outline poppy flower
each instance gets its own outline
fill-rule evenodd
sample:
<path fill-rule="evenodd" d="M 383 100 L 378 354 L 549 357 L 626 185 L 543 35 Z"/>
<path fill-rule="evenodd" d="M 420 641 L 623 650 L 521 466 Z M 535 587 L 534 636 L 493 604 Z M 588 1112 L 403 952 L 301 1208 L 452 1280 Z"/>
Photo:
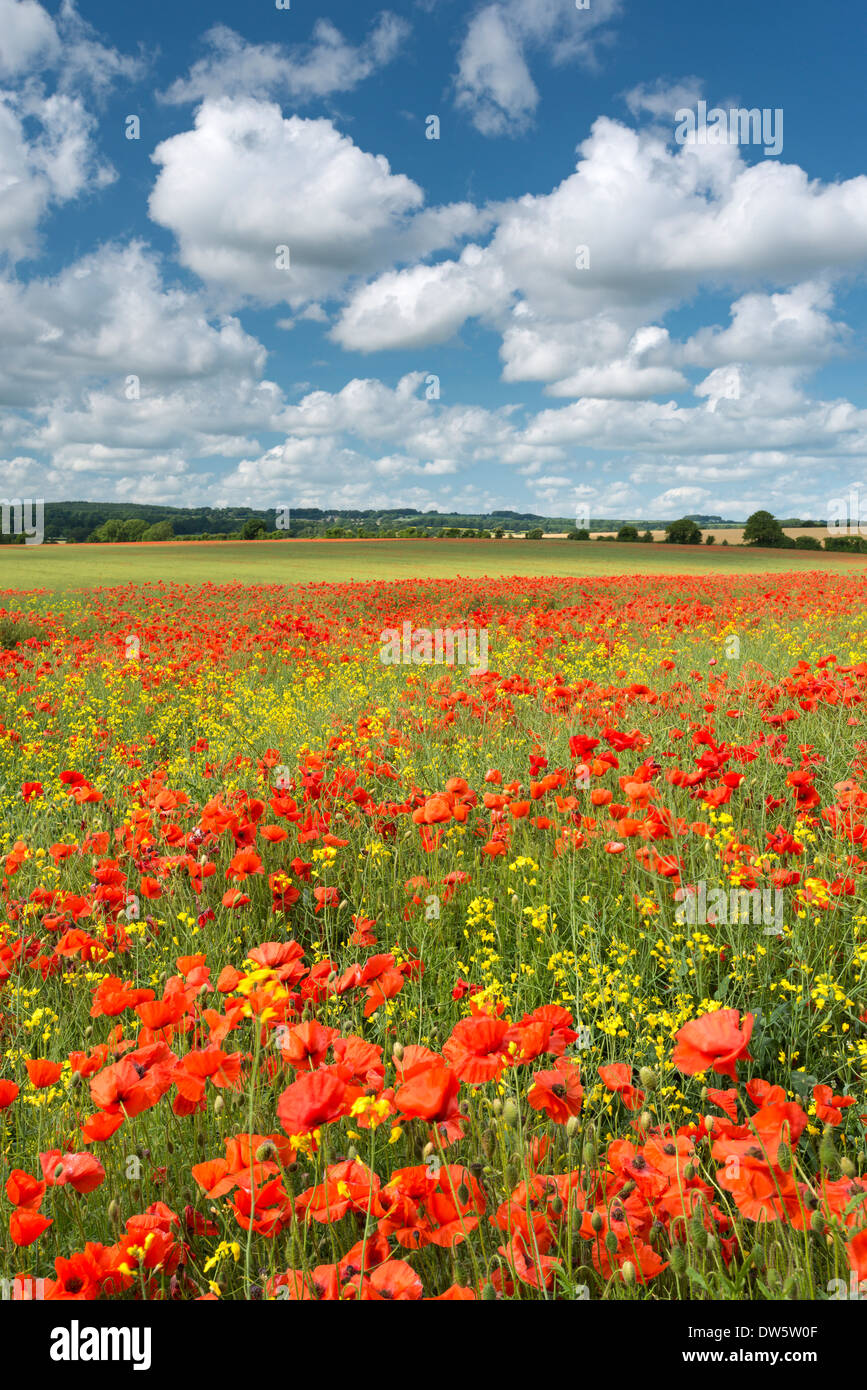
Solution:
<path fill-rule="evenodd" d="M 62 1064 L 56 1063 L 43 1059 L 27 1059 L 25 1064 L 31 1084 L 37 1089 L 43 1089 L 55 1084 L 62 1074 L 63 1069 Z"/>
<path fill-rule="evenodd" d="M 332 1070 L 321 1069 L 303 1074 L 281 1094 L 277 1104 L 277 1116 L 285 1132 L 290 1135 L 309 1134 L 322 1125 L 332 1122 L 346 1112 L 348 1091 L 345 1081 Z"/>
<path fill-rule="evenodd" d="M 9 1080 L 0 1079 L 0 1111 L 7 1108 L 12 1105 L 17 1098 L 20 1089 L 17 1083 Z"/>
<path fill-rule="evenodd" d="M 699 1017 L 684 1025 L 676 1034 L 676 1045 L 672 1054 L 672 1064 L 686 1074 L 691 1075 L 712 1069 L 737 1081 L 736 1062 L 740 1059 L 751 1060 L 747 1047 L 753 1028 L 753 1014 L 745 1014 L 741 1024 L 739 1011 L 735 1009 L 722 1009 Z"/>
<path fill-rule="evenodd" d="M 38 1211 L 27 1208 L 17 1208 L 10 1217 L 10 1234 L 13 1244 L 18 1247 L 26 1247 L 36 1242 L 52 1223 L 52 1219 L 46 1217 Z"/>
<path fill-rule="evenodd" d="M 570 1117 L 580 1112 L 583 1098 L 583 1088 L 580 1082 L 578 1064 L 561 1057 L 553 1070 L 536 1072 L 527 1097 L 530 1108 L 544 1111 L 556 1124 L 565 1124 Z"/>
<path fill-rule="evenodd" d="M 459 1079 L 475 1085 L 499 1078 L 509 1061 L 507 1036 L 510 1025 L 502 1020 L 493 1018 L 484 1013 L 462 1020 L 456 1024 L 450 1037 L 443 1046 L 443 1055 Z"/>

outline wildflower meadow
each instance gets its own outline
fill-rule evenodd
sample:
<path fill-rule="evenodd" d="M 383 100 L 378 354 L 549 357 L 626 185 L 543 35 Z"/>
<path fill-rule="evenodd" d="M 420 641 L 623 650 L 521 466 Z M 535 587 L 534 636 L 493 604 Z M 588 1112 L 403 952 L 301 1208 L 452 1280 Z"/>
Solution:
<path fill-rule="evenodd" d="M 451 579 L 276 586 L 149 584 L 4 596 L 0 627 L 0 888 L 0 1273 L 6 1298 L 113 1302 L 262 1301 L 843 1302 L 867 1292 L 867 981 L 867 738 L 867 577 L 826 571 L 777 575 Z"/>

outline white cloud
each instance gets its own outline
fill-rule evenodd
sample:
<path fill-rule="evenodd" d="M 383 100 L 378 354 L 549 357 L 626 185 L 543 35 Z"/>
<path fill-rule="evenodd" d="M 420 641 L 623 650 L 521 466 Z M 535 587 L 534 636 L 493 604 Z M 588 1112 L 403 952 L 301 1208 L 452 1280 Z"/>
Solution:
<path fill-rule="evenodd" d="M 467 112 L 478 130 L 487 136 L 517 135 L 527 128 L 539 103 L 539 93 L 529 68 L 528 51 L 541 50 L 553 64 L 561 64 L 576 58 L 592 64 L 600 32 L 619 12 L 619 0 L 595 0 L 580 10 L 573 0 L 496 0 L 473 13 L 459 52 L 455 81 L 456 105 Z"/>
<path fill-rule="evenodd" d="M 417 257 L 485 225 L 490 217 L 468 204 L 425 210 L 423 190 L 405 175 L 393 173 L 385 157 L 364 152 L 327 119 L 284 118 L 278 105 L 249 99 L 207 101 L 197 110 L 194 127 L 159 144 L 152 157 L 161 169 L 150 198 L 150 216 L 177 236 L 181 262 L 232 299 L 251 297 L 265 303 L 287 302 L 295 308 L 342 293 L 349 277 L 376 273 L 397 258 Z"/>
<path fill-rule="evenodd" d="M 411 31 L 408 22 L 386 11 L 379 15 L 364 42 L 353 46 L 328 19 L 317 19 L 310 43 L 292 45 L 282 42 L 253 44 L 224 24 L 216 24 L 203 38 L 209 52 L 194 64 L 187 78 L 178 78 L 160 97 L 169 104 L 243 95 L 288 99 L 296 103 L 320 99 L 333 93 L 349 91 L 393 60 Z"/>
<path fill-rule="evenodd" d="M 32 253 L 37 244 L 37 227 L 49 209 L 91 191 L 102 188 L 115 177 L 112 169 L 97 158 L 93 140 L 95 122 L 78 97 L 60 93 L 42 98 L 29 88 L 20 94 L 0 92 L 0 251 L 14 261 Z"/>
<path fill-rule="evenodd" d="M 128 81 L 138 78 L 145 68 L 142 58 L 125 55 L 101 41 L 94 27 L 80 16 L 72 0 L 63 0 L 55 20 L 36 0 L 0 0 L 0 78 L 18 80 L 33 74 L 55 70 L 59 89 L 64 92 L 82 85 L 103 96 L 121 79 Z"/>
<path fill-rule="evenodd" d="M 555 395 L 594 389 L 588 370 L 612 369 L 621 380 L 612 384 L 618 394 L 674 388 L 651 367 L 676 368 L 729 352 L 739 358 L 771 349 L 775 361 L 808 355 L 812 344 L 827 352 L 842 335 L 828 318 L 824 284 L 867 259 L 867 177 L 830 184 L 809 181 L 802 169 L 767 160 L 748 167 L 736 147 L 674 147 L 653 129 L 636 131 L 608 118 L 599 118 L 581 147 L 577 169 L 550 193 L 513 199 L 488 210 L 495 218 L 493 235 L 468 268 L 463 256 L 388 272 L 352 292 L 333 331 L 337 342 L 363 350 L 448 340 L 470 316 L 497 325 L 503 336 L 504 379 L 545 381 Z M 678 361 L 676 351 L 647 353 L 644 380 L 620 361 L 635 334 L 703 290 L 745 289 L 759 279 L 790 287 L 793 280 L 815 284 L 813 289 L 746 295 L 735 305 L 731 330 L 700 334 Z M 588 247 L 589 267 L 577 264 L 577 248 Z M 447 307 L 436 288 L 449 287 Z M 598 389 L 612 390 L 611 375 Z"/>
<path fill-rule="evenodd" d="M 50 16 L 36 0 L 0 0 L 0 77 L 7 79 L 29 71 L 36 63 L 55 62 L 59 53 L 60 45 L 56 28 Z"/>

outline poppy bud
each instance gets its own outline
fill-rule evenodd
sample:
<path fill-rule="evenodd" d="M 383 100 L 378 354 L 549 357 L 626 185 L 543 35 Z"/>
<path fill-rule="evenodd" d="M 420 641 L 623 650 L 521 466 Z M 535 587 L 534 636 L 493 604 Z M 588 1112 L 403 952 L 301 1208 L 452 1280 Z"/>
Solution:
<path fill-rule="evenodd" d="M 854 1178 L 857 1174 L 857 1170 L 855 1164 L 847 1156 L 840 1159 L 840 1166 L 841 1172 L 845 1177 Z"/>
<path fill-rule="evenodd" d="M 628 1287 L 634 1286 L 636 1279 L 636 1270 L 632 1261 L 627 1260 L 621 1268 L 621 1272 L 624 1284 Z"/>
<path fill-rule="evenodd" d="M 401 1061 L 404 1054 L 404 1050 L 403 1045 L 399 1042 L 395 1042 L 392 1052 L 393 1059 L 397 1062 Z"/>
<path fill-rule="evenodd" d="M 277 1149 L 273 1142 L 269 1140 L 264 1142 L 256 1149 L 254 1157 L 256 1162 L 274 1161 L 277 1157 Z"/>
<path fill-rule="evenodd" d="M 810 1225 L 813 1232 L 819 1235 L 823 1235 L 825 1228 L 825 1218 L 820 1210 L 816 1209 L 813 1213 L 810 1221 Z"/>
<path fill-rule="evenodd" d="M 564 1210 L 564 1204 L 561 1198 L 558 1196 L 553 1199 L 550 1205 L 551 1207 L 552 1214 L 557 1217 L 561 1216 Z"/>
<path fill-rule="evenodd" d="M 488 1159 L 492 1158 L 496 1148 L 496 1136 L 492 1130 L 487 1129 L 482 1133 L 481 1140 L 482 1151 Z"/>
<path fill-rule="evenodd" d="M 634 1180 L 630 1180 L 618 1191 L 618 1197 L 625 1199 L 635 1190 L 636 1184 Z"/>
<path fill-rule="evenodd" d="M 503 1110 L 503 1117 L 508 1125 L 515 1125 L 519 1117 L 519 1110 L 513 1099 L 509 1098 L 505 1103 Z"/>
<path fill-rule="evenodd" d="M 679 1277 L 684 1274 L 686 1267 L 686 1253 L 684 1247 L 678 1243 L 671 1246 L 669 1258 L 670 1264 L 675 1274 Z"/>
<path fill-rule="evenodd" d="M 593 1212 L 591 1219 L 591 1226 L 594 1232 L 598 1234 L 604 1229 L 604 1220 L 599 1212 Z"/>
<path fill-rule="evenodd" d="M 618 1240 L 617 1236 L 614 1232 L 609 1230 L 605 1238 L 605 1245 L 610 1254 L 616 1253 L 618 1246 Z"/>
<path fill-rule="evenodd" d="M 483 1301 L 496 1301 L 496 1291 L 492 1283 L 486 1281 L 482 1291 L 482 1297 Z"/>
<path fill-rule="evenodd" d="M 76 1071 L 71 1074 L 69 1083 L 70 1089 L 78 1089 L 82 1083 L 82 1078 L 79 1072 Z"/>
<path fill-rule="evenodd" d="M 684 1176 L 687 1181 L 692 1181 L 696 1175 L 696 1166 L 692 1163 L 688 1163 L 684 1169 Z"/>
<path fill-rule="evenodd" d="M 565 1128 L 566 1135 L 570 1139 L 574 1138 L 575 1134 L 580 1130 L 580 1123 L 577 1116 L 571 1115 L 567 1121 Z"/>
<path fill-rule="evenodd" d="M 777 1159 L 777 1165 L 783 1172 L 787 1173 L 791 1171 L 792 1163 L 792 1154 L 789 1145 L 782 1141 L 778 1146 Z"/>
<path fill-rule="evenodd" d="M 470 1201 L 471 1194 L 469 1189 L 466 1184 L 462 1182 L 457 1190 L 457 1197 L 459 1202 L 462 1206 L 466 1206 Z"/>
<path fill-rule="evenodd" d="M 717 1237 L 712 1233 L 706 1233 L 706 1237 L 705 1246 L 708 1253 L 712 1253 L 717 1249 L 718 1243 Z"/>
<path fill-rule="evenodd" d="M 215 1115 L 220 1115 L 224 1108 L 224 1101 L 222 1096 L 218 1096 L 215 1100 L 213 1109 Z"/>
<path fill-rule="evenodd" d="M 63 1176 L 64 1172 L 64 1168 L 62 1163 L 58 1163 L 55 1167 L 53 1172 L 53 1176 L 55 1180 L 59 1180 Z"/>
<path fill-rule="evenodd" d="M 349 1146 L 347 1157 L 350 1161 L 354 1162 L 358 1160 L 358 1152 L 354 1144 Z"/>
<path fill-rule="evenodd" d="M 824 1128 L 819 1148 L 819 1155 L 821 1166 L 827 1169 L 834 1167 L 837 1161 L 837 1155 L 834 1140 L 834 1128 L 827 1124 Z"/>
<path fill-rule="evenodd" d="M 111 1225 L 116 1226 L 120 1225 L 121 1219 L 121 1215 L 120 1208 L 116 1200 L 113 1199 L 109 1204 L 107 1213 Z"/>
<path fill-rule="evenodd" d="M 508 1158 L 504 1171 L 504 1176 L 510 1187 L 515 1188 L 521 1180 L 522 1174 L 522 1166 L 519 1160 L 515 1156 Z"/>
<path fill-rule="evenodd" d="M 646 1091 L 652 1091 L 657 1087 L 659 1078 L 655 1070 L 650 1067 L 646 1066 L 639 1069 L 639 1079 L 642 1086 Z"/>
<path fill-rule="evenodd" d="M 503 1112 L 503 1106 L 502 1101 L 496 1097 L 492 1103 L 492 1113 L 498 1118 Z"/>
<path fill-rule="evenodd" d="M 639 1117 L 639 1125 L 642 1130 L 648 1130 L 653 1122 L 653 1116 L 651 1112 L 647 1110 L 643 1110 Z"/>

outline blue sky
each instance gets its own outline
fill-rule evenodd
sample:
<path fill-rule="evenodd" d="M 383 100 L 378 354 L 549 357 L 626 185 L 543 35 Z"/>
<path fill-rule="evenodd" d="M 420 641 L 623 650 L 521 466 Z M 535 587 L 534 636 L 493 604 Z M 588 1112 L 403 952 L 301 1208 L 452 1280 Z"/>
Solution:
<path fill-rule="evenodd" d="M 867 182 L 862 165 L 864 13 L 843 2 L 699 7 L 621 0 L 498 0 L 477 5 L 435 0 L 359 8 L 342 0 L 250 4 L 0 0 L 0 481 L 5 496 L 277 506 L 376 506 L 654 517 L 704 511 L 739 519 L 763 505 L 780 515 L 825 516 L 832 498 L 862 487 L 867 449 L 864 336 Z M 765 111 L 783 141 L 777 155 L 737 133 L 736 109 Z M 702 102 L 725 113 L 709 136 L 676 133 Z M 440 138 L 425 138 L 435 115 Z"/>

